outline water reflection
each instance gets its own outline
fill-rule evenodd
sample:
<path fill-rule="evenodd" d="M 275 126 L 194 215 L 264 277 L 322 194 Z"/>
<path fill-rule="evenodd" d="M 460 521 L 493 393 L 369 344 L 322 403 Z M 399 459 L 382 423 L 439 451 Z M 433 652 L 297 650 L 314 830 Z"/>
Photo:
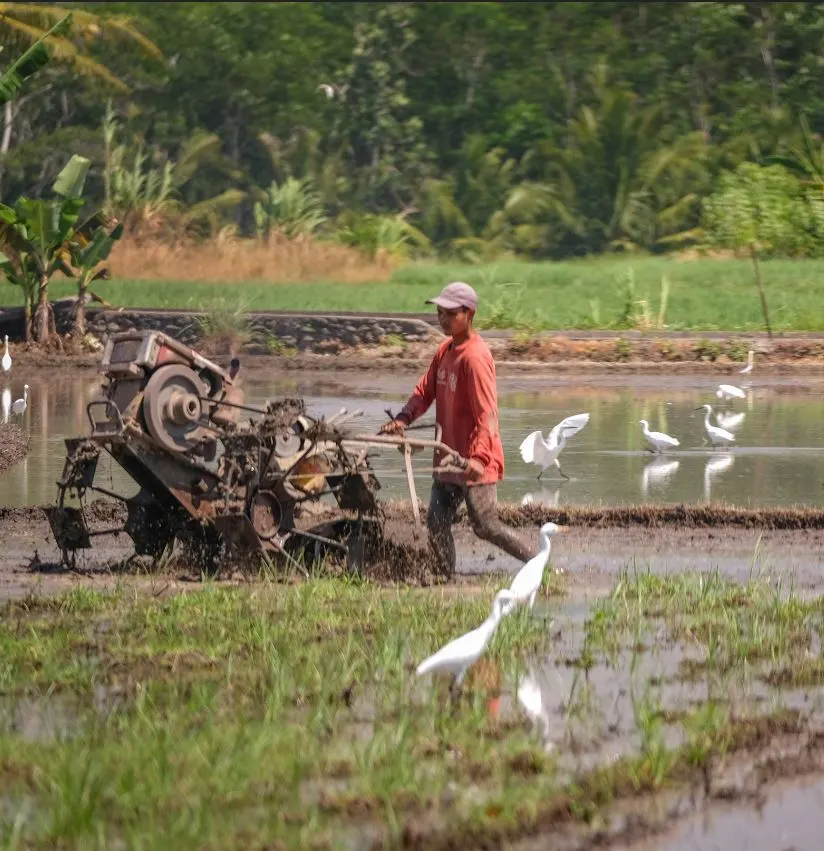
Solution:
<path fill-rule="evenodd" d="M 551 727 L 550 712 L 535 668 L 531 667 L 517 680 L 516 694 L 518 702 L 540 734 L 546 749 L 551 751 L 553 744 L 550 740 L 550 731 Z"/>
<path fill-rule="evenodd" d="M 733 464 L 735 460 L 735 456 L 731 453 L 723 453 L 725 454 L 712 457 L 707 461 L 704 470 L 704 500 L 708 502 L 711 501 L 711 491 L 713 480 L 718 478 L 719 475 L 730 468 Z"/>
<path fill-rule="evenodd" d="M 505 453 L 506 475 L 498 490 L 500 500 L 550 505 L 625 504 L 647 500 L 694 504 L 719 485 L 713 477 L 723 475 L 723 498 L 741 505 L 820 504 L 824 491 L 824 396 L 806 381 L 759 388 L 747 406 L 746 418 L 736 420 L 735 468 L 725 473 L 717 467 L 728 454 L 719 449 L 707 470 L 708 448 L 702 445 L 704 416 L 694 408 L 713 394 L 712 382 L 704 378 L 673 384 L 632 375 L 599 383 L 570 376 L 566 385 L 531 391 L 509 392 L 506 381 L 499 381 L 500 427 Z M 98 396 L 101 379 L 87 376 L 24 374 L 22 369 L 5 387 L 11 400 L 22 396 L 24 382 L 30 384 L 29 405 L 22 416 L 10 414 L 9 421 L 18 424 L 30 434 L 31 448 L 27 460 L 8 469 L 0 479 L 0 506 L 52 503 L 65 458 L 64 438 L 89 434 L 86 403 Z M 349 384 L 308 373 L 295 378 L 248 376 L 245 385 L 248 404 L 261 406 L 268 399 L 303 395 L 310 414 L 330 415 L 343 407 L 364 412 L 352 427 L 363 433 L 375 433 L 386 417 L 384 408 L 402 404 L 409 389 L 396 377 L 381 379 L 354 376 Z M 564 469 L 574 477 L 570 482 L 551 477 L 554 468 L 536 485 L 534 467 L 523 463 L 517 448 L 524 435 L 582 409 L 591 413 L 589 424 L 564 447 Z M 382 488 L 381 499 L 405 498 L 408 490 L 401 456 L 394 450 L 376 454 L 373 464 Z M 638 423 L 641 418 L 655 423 L 656 428 L 679 437 L 682 444 L 663 459 L 649 459 Z M 98 468 L 98 484 L 129 496 L 137 489 L 127 475 L 104 454 Z M 427 500 L 431 480 L 429 451 L 415 455 L 415 483 L 420 497 Z M 743 412 L 726 411 L 723 415 L 739 418 Z M 415 433 L 428 438 L 429 431 Z"/>
<path fill-rule="evenodd" d="M 648 492 L 651 484 L 661 487 L 667 484 L 672 478 L 680 465 L 680 460 L 670 460 L 663 458 L 659 458 L 654 460 L 645 466 L 642 472 L 641 488 L 644 499 L 648 499 Z"/>
<path fill-rule="evenodd" d="M 716 419 L 719 426 L 729 431 L 734 432 L 743 422 L 746 416 L 744 412 L 733 413 L 723 412 L 717 412 Z"/>
<path fill-rule="evenodd" d="M 521 505 L 529 505 L 538 504 L 556 508 L 560 503 L 561 488 L 560 487 L 553 491 L 544 489 L 536 492 L 529 492 L 523 495 L 521 499 Z"/>
<path fill-rule="evenodd" d="M 4 388 L 0 397 L 0 406 L 2 409 L 3 423 L 8 425 L 11 406 L 11 390 L 7 387 Z"/>

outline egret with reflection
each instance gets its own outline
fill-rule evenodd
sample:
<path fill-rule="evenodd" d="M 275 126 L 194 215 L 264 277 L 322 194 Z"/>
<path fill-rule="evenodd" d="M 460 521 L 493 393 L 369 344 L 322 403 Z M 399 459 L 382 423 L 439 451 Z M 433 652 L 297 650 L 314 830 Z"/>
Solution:
<path fill-rule="evenodd" d="M 724 401 L 735 399 L 746 399 L 746 392 L 741 388 L 734 385 L 726 384 L 720 384 L 716 391 L 716 396 L 720 399 Z"/>
<path fill-rule="evenodd" d="M 521 443 L 519 449 L 521 456 L 525 463 L 538 465 L 542 468 L 536 479 L 540 480 L 544 472 L 554 464 L 563 478 L 570 479 L 562 470 L 558 458 L 565 445 L 567 439 L 582 429 L 589 421 L 590 413 L 581 413 L 566 418 L 553 427 L 545 440 L 540 430 L 532 432 Z"/>
<path fill-rule="evenodd" d="M 3 356 L 0 360 L 0 364 L 4 372 L 10 372 L 12 365 L 12 360 L 9 352 L 8 343 L 8 336 L 6 333 L 5 338 L 5 347 Z"/>
<path fill-rule="evenodd" d="M 25 412 L 28 403 L 29 385 L 25 383 L 24 388 L 24 396 L 14 401 L 11 409 L 13 414 L 21 415 Z"/>
<path fill-rule="evenodd" d="M 502 589 L 495 596 L 489 617 L 477 628 L 453 640 L 418 665 L 415 673 L 419 676 L 429 673 L 448 673 L 454 675 L 450 689 L 456 689 L 462 682 L 467 671 L 482 655 L 493 636 L 500 622 L 513 608 L 515 595 L 507 589 Z"/>
<path fill-rule="evenodd" d="M 707 437 L 714 448 L 720 446 L 726 446 L 735 441 L 735 436 L 732 432 L 711 423 L 711 417 L 713 410 L 711 405 L 705 404 L 695 410 L 705 410 L 705 414 L 704 425 Z"/>
<path fill-rule="evenodd" d="M 650 448 L 648 450 L 656 453 L 660 453 L 668 449 L 674 448 L 680 446 L 680 440 L 662 432 L 654 431 L 649 431 L 649 424 L 647 420 L 643 419 L 638 422 L 642 427 L 642 433 Z"/>

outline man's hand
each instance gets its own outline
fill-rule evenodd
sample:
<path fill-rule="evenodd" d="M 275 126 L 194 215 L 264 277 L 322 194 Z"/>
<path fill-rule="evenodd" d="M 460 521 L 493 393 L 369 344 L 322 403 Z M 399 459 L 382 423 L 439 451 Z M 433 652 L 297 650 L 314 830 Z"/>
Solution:
<path fill-rule="evenodd" d="M 406 425 L 401 419 L 393 419 L 381 426 L 379 430 L 379 434 L 394 435 L 398 435 L 402 436 L 404 433 Z"/>
<path fill-rule="evenodd" d="M 476 481 L 482 477 L 485 469 L 484 465 L 479 461 L 475 459 L 468 459 L 465 470 L 465 476 L 468 481 Z"/>

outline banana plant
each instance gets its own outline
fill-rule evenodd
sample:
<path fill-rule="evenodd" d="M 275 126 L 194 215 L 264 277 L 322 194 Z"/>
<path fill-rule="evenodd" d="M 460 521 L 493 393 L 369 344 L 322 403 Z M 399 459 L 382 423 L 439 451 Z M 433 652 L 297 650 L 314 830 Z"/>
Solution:
<path fill-rule="evenodd" d="M 82 339 L 86 332 L 85 307 L 89 285 L 95 280 L 105 280 L 110 277 L 108 267 L 102 265 L 108 258 L 116 242 L 121 238 L 124 228 L 123 223 L 100 212 L 96 212 L 80 226 L 76 230 L 64 248 L 63 259 L 68 253 L 68 265 L 62 271 L 77 279 L 78 291 L 77 304 L 73 326 L 73 333 L 76 339 Z"/>
<path fill-rule="evenodd" d="M 27 341 L 33 339 L 40 344 L 46 344 L 51 339 L 58 339 L 53 312 L 48 296 L 48 285 L 55 273 L 66 269 L 65 257 L 66 249 L 76 232 L 76 227 L 84 201 L 82 193 L 90 163 L 88 159 L 75 155 L 57 176 L 52 188 L 56 197 L 49 199 L 30 199 L 22 196 L 12 207 L 0 203 L 0 269 L 10 282 L 20 285 L 24 293 L 26 326 L 25 333 Z"/>

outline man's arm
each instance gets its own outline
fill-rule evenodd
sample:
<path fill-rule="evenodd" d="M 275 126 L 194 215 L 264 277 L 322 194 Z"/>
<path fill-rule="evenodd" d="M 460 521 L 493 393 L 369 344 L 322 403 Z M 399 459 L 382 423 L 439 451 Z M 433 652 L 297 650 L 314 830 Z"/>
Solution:
<path fill-rule="evenodd" d="M 428 369 L 416 386 L 413 392 L 402 409 L 393 421 L 384 425 L 381 429 L 381 433 L 396 433 L 412 423 L 428 410 L 435 398 L 436 393 L 439 352 L 433 359 Z"/>
<path fill-rule="evenodd" d="M 435 399 L 437 383 L 437 373 L 439 358 L 437 353 L 426 372 L 420 380 L 398 416 L 406 421 L 406 425 L 409 425 L 425 413 L 429 408 Z"/>
<path fill-rule="evenodd" d="M 470 433 L 468 455 L 470 465 L 467 472 L 469 478 L 479 478 L 493 456 L 493 438 L 499 431 L 495 372 L 491 358 L 476 357 L 466 362 L 469 405 L 474 427 Z"/>

